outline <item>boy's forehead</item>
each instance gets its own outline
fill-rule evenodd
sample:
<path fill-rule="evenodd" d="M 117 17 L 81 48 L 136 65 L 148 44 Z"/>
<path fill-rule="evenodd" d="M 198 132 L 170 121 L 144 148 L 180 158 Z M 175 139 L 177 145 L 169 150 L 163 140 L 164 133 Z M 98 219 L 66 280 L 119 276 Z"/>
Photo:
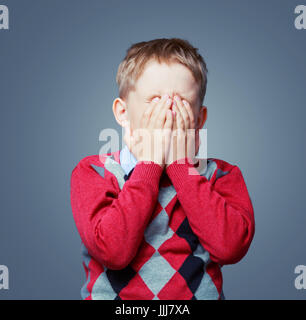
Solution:
<path fill-rule="evenodd" d="M 193 99 L 197 93 L 198 87 L 196 82 L 190 70 L 186 67 L 179 63 L 173 63 L 169 64 L 152 61 L 147 63 L 142 74 L 136 83 L 136 90 L 140 96 L 147 96 L 153 94 L 161 94 L 167 93 L 171 95 L 173 94 L 177 94 L 189 99 Z"/>

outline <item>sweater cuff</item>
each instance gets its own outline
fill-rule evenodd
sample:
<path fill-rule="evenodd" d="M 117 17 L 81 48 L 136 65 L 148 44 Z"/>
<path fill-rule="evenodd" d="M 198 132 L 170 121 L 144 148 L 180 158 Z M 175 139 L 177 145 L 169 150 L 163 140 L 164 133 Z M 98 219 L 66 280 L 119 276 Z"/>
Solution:
<path fill-rule="evenodd" d="M 189 179 L 193 176 L 198 176 L 200 175 L 197 169 L 196 170 L 197 165 L 197 161 L 194 161 L 190 158 L 183 158 L 185 159 L 180 159 L 173 162 L 166 168 L 166 172 L 168 176 L 172 182 L 177 192 L 178 192 L 178 190 L 182 188 L 187 181 Z"/>
<path fill-rule="evenodd" d="M 142 180 L 152 182 L 154 183 L 156 181 L 159 183 L 160 178 L 163 171 L 163 168 L 158 164 L 152 161 L 138 161 L 134 169 L 131 177 Z"/>

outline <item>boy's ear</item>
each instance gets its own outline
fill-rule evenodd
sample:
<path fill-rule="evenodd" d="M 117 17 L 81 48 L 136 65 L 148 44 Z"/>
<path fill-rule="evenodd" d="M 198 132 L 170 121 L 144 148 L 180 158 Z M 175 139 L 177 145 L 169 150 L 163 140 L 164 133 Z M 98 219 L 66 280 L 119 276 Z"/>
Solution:
<path fill-rule="evenodd" d="M 113 101 L 113 105 L 112 108 L 114 116 L 118 124 L 122 127 L 124 127 L 125 124 L 128 119 L 128 114 L 127 107 L 125 101 L 118 97 Z"/>
<path fill-rule="evenodd" d="M 199 110 L 197 120 L 197 129 L 201 129 L 204 125 L 207 119 L 207 107 L 203 105 L 202 105 Z"/>

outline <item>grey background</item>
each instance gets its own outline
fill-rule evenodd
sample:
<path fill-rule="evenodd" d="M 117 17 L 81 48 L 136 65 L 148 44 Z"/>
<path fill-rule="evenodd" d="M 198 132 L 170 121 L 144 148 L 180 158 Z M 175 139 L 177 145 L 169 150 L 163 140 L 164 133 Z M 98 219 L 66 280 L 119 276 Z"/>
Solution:
<path fill-rule="evenodd" d="M 226 299 L 306 299 L 306 290 L 297 290 L 294 286 L 294 266 L 306 264 L 305 151 L 305 120 L 306 30 L 296 30 L 294 26 L 294 8 L 300 1 L 149 1 L 62 1 L 58 0 L 32 1 L 0 1 L 10 9 L 10 31 L 0 30 L 0 74 L 1 132 L 2 148 L 0 160 L 1 176 L 0 263 L 8 266 L 10 273 L 10 290 L 0 290 L 0 299 L 80 299 L 80 288 L 85 278 L 80 258 L 80 240 L 71 214 L 69 186 L 70 173 L 79 160 L 88 155 L 98 153 L 102 143 L 97 139 L 102 128 L 120 129 L 116 123 L 111 110 L 113 100 L 118 95 L 115 80 L 117 67 L 131 43 L 163 37 L 179 37 L 189 40 L 200 52 L 206 60 L 209 71 L 206 104 L 208 108 L 208 156 L 222 159 L 238 165 L 242 171 L 255 209 L 256 233 L 249 252 L 240 263 L 223 267 L 224 289 Z"/>

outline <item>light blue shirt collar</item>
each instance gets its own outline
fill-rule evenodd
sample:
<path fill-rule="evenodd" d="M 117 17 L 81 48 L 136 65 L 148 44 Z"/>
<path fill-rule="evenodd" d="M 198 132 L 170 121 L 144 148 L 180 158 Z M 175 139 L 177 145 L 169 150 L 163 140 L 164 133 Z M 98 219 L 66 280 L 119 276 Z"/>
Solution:
<path fill-rule="evenodd" d="M 137 159 L 134 156 L 130 151 L 127 146 L 128 145 L 125 145 L 120 152 L 120 164 L 123 169 L 127 175 L 129 174 L 131 170 L 135 167 L 137 163 Z"/>

